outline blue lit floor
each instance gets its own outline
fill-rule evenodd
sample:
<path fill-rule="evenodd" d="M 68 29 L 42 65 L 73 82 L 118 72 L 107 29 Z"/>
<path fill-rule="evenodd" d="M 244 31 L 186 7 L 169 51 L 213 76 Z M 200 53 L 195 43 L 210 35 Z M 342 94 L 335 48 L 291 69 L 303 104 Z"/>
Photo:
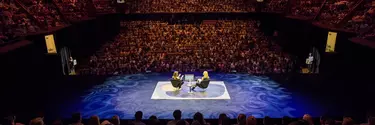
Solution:
<path fill-rule="evenodd" d="M 269 116 L 275 118 L 280 118 L 284 116 L 297 117 L 301 117 L 303 114 L 308 113 L 314 116 L 318 116 L 322 113 L 317 111 L 317 107 L 311 106 L 310 101 L 306 98 L 289 90 L 278 83 L 267 77 L 254 76 L 246 74 L 210 74 L 211 80 L 219 81 L 223 81 L 230 96 L 230 100 L 201 100 L 197 99 L 191 100 L 156 100 L 150 99 L 158 82 L 168 80 L 172 74 L 162 74 L 154 73 L 152 74 L 138 74 L 109 77 L 103 84 L 97 85 L 86 92 L 79 100 L 79 110 L 83 115 L 84 118 L 88 118 L 93 115 L 97 115 L 102 118 L 110 118 L 114 115 L 118 115 L 123 119 L 133 119 L 136 111 L 143 111 L 145 119 L 154 114 L 161 119 L 173 119 L 172 112 L 176 109 L 180 109 L 183 113 L 183 118 L 192 118 L 193 114 L 198 111 L 203 113 L 205 118 L 218 118 L 220 113 L 226 113 L 229 117 L 234 118 L 240 113 L 260 117 Z M 65 114 L 71 114 L 71 112 L 66 111 Z"/>

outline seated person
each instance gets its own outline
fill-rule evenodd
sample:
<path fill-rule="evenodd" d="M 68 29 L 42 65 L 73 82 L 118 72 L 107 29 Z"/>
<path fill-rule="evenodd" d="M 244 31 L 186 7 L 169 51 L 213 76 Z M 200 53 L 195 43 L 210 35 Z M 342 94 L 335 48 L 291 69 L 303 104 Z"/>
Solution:
<path fill-rule="evenodd" d="M 203 73 L 203 77 L 200 79 L 198 79 L 196 85 L 191 89 L 194 90 L 196 86 L 201 87 L 199 88 L 203 88 L 201 82 L 201 81 L 205 80 L 209 80 L 209 76 L 207 71 L 204 71 Z"/>
<path fill-rule="evenodd" d="M 179 82 L 179 84 L 177 85 L 179 89 L 180 89 L 183 84 L 183 81 L 181 80 L 183 76 L 181 78 L 181 74 L 178 73 L 178 71 L 175 71 L 173 74 L 172 79 L 174 80 L 178 80 Z"/>

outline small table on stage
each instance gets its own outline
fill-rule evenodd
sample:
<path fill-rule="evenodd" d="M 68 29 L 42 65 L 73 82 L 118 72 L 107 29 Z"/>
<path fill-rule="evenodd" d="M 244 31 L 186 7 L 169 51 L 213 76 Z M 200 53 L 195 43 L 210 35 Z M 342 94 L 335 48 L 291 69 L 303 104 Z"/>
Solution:
<path fill-rule="evenodd" d="M 192 87 L 194 87 L 193 82 L 189 80 L 187 84 L 187 85 L 189 88 L 189 92 L 187 93 L 194 93 L 192 91 Z"/>

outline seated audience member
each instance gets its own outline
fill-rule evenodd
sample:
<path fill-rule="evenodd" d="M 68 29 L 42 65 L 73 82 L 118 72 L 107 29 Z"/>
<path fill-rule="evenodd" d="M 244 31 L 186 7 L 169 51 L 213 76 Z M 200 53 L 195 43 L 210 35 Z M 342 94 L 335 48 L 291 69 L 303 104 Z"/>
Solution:
<path fill-rule="evenodd" d="M 228 116 L 224 113 L 223 113 L 219 115 L 218 124 L 218 125 L 222 125 L 224 119 L 225 120 L 227 117 Z"/>
<path fill-rule="evenodd" d="M 33 119 L 32 119 L 29 124 L 30 125 L 45 125 L 43 119 L 44 118 L 38 117 Z"/>
<path fill-rule="evenodd" d="M 246 125 L 256 125 L 257 123 L 256 118 L 253 116 L 249 116 L 246 120 Z"/>
<path fill-rule="evenodd" d="M 179 80 L 178 88 L 182 88 L 181 87 L 184 83 L 182 80 L 181 74 L 178 73 L 178 71 L 175 71 L 173 74 L 172 79 L 175 80 Z"/>
<path fill-rule="evenodd" d="M 269 116 L 265 116 L 263 120 L 263 125 L 274 125 L 272 122 L 272 120 Z"/>
<path fill-rule="evenodd" d="M 244 114 L 239 114 L 237 118 L 237 124 L 235 125 L 246 125 L 246 115 Z"/>
<path fill-rule="evenodd" d="M 72 121 L 73 123 L 69 125 L 83 125 L 82 121 L 82 117 L 80 113 L 76 113 L 72 114 Z"/>
<path fill-rule="evenodd" d="M 173 113 L 174 120 L 168 122 L 167 125 L 175 125 L 180 121 L 184 121 L 185 123 L 185 125 L 189 125 L 190 124 L 186 121 L 181 119 L 182 116 L 182 112 L 179 110 L 175 110 Z"/>
<path fill-rule="evenodd" d="M 197 85 L 199 87 L 201 87 L 201 83 L 200 85 L 201 81 L 205 80 L 209 80 L 209 76 L 207 71 L 204 71 L 203 73 L 203 77 L 202 78 L 197 80 L 196 86 L 195 85 L 192 89 L 193 90 L 194 90 Z"/>
<path fill-rule="evenodd" d="M 100 125 L 111 125 L 113 124 L 108 121 L 109 120 L 104 120 Z"/>
<path fill-rule="evenodd" d="M 228 117 L 224 117 L 226 118 L 223 118 L 222 123 L 221 125 L 232 125 L 231 122 L 231 121 Z"/>
<path fill-rule="evenodd" d="M 5 118 L 5 124 L 3 125 L 25 125 L 21 123 L 16 123 L 16 116 L 12 115 L 11 115 Z"/>
<path fill-rule="evenodd" d="M 324 125 L 336 125 L 336 121 L 332 119 L 327 119 L 326 121 L 325 119 Z"/>
<path fill-rule="evenodd" d="M 342 125 L 354 125 L 354 120 L 353 122 L 352 118 L 348 117 L 344 117 L 343 120 Z"/>
<path fill-rule="evenodd" d="M 307 121 L 303 120 L 299 120 L 297 121 L 292 122 L 288 125 L 309 125 L 309 123 Z"/>
<path fill-rule="evenodd" d="M 160 125 L 161 124 L 159 120 L 158 120 L 156 116 L 153 115 L 149 117 L 148 124 L 146 125 Z"/>
<path fill-rule="evenodd" d="M 290 124 L 292 120 L 291 119 L 290 117 L 286 116 L 285 115 L 282 119 L 282 121 L 281 125 L 286 125 Z"/>
<path fill-rule="evenodd" d="M 101 125 L 100 122 L 100 120 L 98 116 L 94 115 L 95 116 L 91 116 L 88 122 L 88 125 Z"/>
<path fill-rule="evenodd" d="M 63 125 L 63 123 L 60 119 L 56 119 L 58 120 L 53 121 L 52 125 Z M 83 124 L 82 123 L 82 125 L 83 125 Z"/>
<path fill-rule="evenodd" d="M 135 114 L 135 121 L 132 122 L 132 125 L 146 125 L 146 124 L 142 122 L 143 112 L 139 111 L 138 110 Z"/>
<path fill-rule="evenodd" d="M 205 121 L 202 113 L 198 112 L 194 114 L 193 119 L 192 125 L 208 125 L 210 124 L 206 123 L 206 121 Z"/>
<path fill-rule="evenodd" d="M 113 125 L 120 125 L 120 119 L 118 115 L 115 115 L 115 117 L 114 115 L 110 121 Z"/>
<path fill-rule="evenodd" d="M 303 116 L 303 120 L 307 121 L 309 124 L 310 125 L 314 125 L 312 117 L 308 114 L 306 114 Z"/>
<path fill-rule="evenodd" d="M 186 121 L 182 120 L 180 120 L 175 124 L 178 125 L 188 125 Z"/>

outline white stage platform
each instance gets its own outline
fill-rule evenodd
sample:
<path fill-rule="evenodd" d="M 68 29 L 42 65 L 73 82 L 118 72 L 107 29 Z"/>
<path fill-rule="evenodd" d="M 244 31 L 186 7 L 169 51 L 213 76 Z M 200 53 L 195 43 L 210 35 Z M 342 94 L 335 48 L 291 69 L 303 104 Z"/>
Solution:
<path fill-rule="evenodd" d="M 186 100 L 201 99 L 205 99 L 210 100 L 208 99 L 215 100 L 226 100 L 230 99 L 230 96 L 225 85 L 223 81 L 210 81 L 208 88 L 204 89 L 197 87 L 195 89 L 192 93 L 189 93 L 189 89 L 188 82 L 185 82 L 182 87 L 181 90 L 175 90 L 170 81 L 159 81 L 156 86 L 152 95 L 151 99 L 155 99 L 178 100 Z"/>

